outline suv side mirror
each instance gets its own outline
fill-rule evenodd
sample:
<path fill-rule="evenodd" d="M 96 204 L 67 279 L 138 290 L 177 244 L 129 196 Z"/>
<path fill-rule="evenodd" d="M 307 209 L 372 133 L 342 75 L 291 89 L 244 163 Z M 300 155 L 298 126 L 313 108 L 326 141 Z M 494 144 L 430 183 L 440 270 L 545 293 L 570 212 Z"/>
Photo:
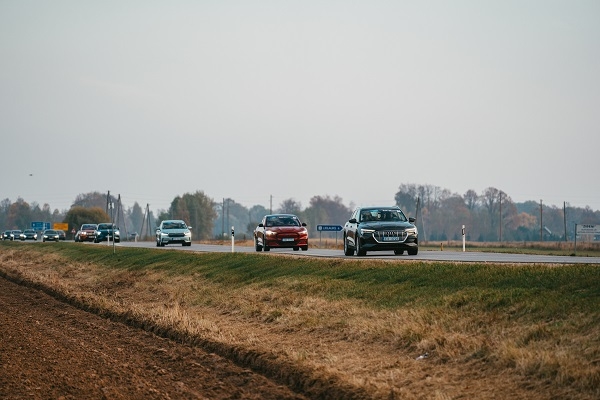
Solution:
<path fill-rule="evenodd" d="M 351 218 L 348 222 L 353 224 L 356 223 L 357 223 L 357 222 L 356 218 Z"/>
<path fill-rule="evenodd" d="M 417 219 L 413 217 L 409 217 L 409 221 L 410 223 L 414 223 L 416 220 Z"/>

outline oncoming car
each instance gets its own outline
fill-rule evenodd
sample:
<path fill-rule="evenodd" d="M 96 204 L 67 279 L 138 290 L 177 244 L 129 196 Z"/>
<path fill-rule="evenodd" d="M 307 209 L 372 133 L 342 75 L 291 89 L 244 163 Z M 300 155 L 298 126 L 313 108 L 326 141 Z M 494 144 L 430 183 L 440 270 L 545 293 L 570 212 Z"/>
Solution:
<path fill-rule="evenodd" d="M 42 242 L 51 241 L 59 242 L 59 233 L 55 230 L 45 230 L 42 235 Z"/>
<path fill-rule="evenodd" d="M 22 240 L 32 240 L 37 241 L 37 238 L 38 236 L 34 229 L 26 229 L 23 231 L 24 235 L 24 239 Z"/>
<path fill-rule="evenodd" d="M 182 220 L 166 220 L 161 222 L 160 226 L 156 229 L 156 247 L 163 246 L 170 244 L 177 244 L 179 243 L 183 246 L 191 246 L 192 242 L 190 227 Z"/>
<path fill-rule="evenodd" d="M 104 241 L 110 241 L 114 240 L 115 244 L 120 242 L 120 232 L 118 227 L 111 223 L 99 223 L 97 229 L 95 233 L 94 243 L 98 243 Z"/>
<path fill-rule="evenodd" d="M 368 251 L 392 251 L 397 255 L 401 255 L 405 251 L 410 255 L 418 255 L 418 233 L 417 228 L 414 224 L 415 218 L 407 218 L 398 206 L 390 207 L 360 207 L 355 209 L 350 218 L 343 228 L 343 236 L 344 254 L 349 257 L 356 252 L 356 256 L 365 256 Z"/>
<path fill-rule="evenodd" d="M 292 214 L 271 214 L 265 216 L 254 231 L 254 236 L 255 250 L 259 252 L 263 250 L 268 251 L 272 248 L 291 248 L 295 251 L 301 249 L 304 251 L 308 250 L 308 232 L 306 228 L 306 223 L 301 223 L 297 216 Z"/>
<path fill-rule="evenodd" d="M 97 228 L 97 224 L 82 224 L 81 228 L 77 231 L 74 240 L 75 242 L 94 241 Z"/>

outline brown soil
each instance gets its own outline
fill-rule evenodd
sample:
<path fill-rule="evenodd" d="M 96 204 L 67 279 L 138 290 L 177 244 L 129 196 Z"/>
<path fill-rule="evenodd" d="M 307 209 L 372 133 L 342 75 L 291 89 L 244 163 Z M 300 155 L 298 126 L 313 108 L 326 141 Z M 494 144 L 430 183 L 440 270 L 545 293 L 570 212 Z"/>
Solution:
<path fill-rule="evenodd" d="M 104 399 L 303 399 L 304 397 L 250 370 L 237 366 L 230 361 L 212 353 L 164 339 L 147 332 L 97 316 L 61 302 L 38 290 L 18 285 L 0 277 L 0 399 L 81 399 L 85 398 Z"/>

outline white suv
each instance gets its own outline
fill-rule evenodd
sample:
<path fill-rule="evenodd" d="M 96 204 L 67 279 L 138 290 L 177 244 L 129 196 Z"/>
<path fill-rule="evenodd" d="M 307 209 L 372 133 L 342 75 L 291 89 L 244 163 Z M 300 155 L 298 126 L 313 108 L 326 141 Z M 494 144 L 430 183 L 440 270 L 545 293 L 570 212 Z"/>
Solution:
<path fill-rule="evenodd" d="M 192 242 L 190 227 L 182 220 L 166 220 L 161 222 L 160 226 L 156 229 L 156 243 L 157 247 L 167 245 L 165 244 L 180 243 L 184 246 L 191 246 Z"/>

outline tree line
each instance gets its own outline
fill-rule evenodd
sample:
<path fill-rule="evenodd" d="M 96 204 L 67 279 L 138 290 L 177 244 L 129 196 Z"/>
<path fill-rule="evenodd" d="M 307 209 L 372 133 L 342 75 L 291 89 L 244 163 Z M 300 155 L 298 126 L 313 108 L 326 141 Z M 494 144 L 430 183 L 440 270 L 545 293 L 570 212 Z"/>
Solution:
<path fill-rule="evenodd" d="M 271 212 L 296 214 L 302 221 L 307 223 L 310 234 L 315 238 L 318 224 L 344 225 L 354 208 L 351 203 L 348 207 L 339 196 L 313 196 L 306 207 L 292 198 L 283 200 L 277 208 L 270 210 L 261 205 L 246 207 L 229 198 L 216 201 L 201 191 L 175 196 L 167 210 L 158 210 L 157 215 L 136 201 L 132 207 L 123 207 L 120 197 L 100 192 L 92 192 L 78 195 L 69 210 L 52 210 L 49 204 L 28 203 L 19 197 L 14 203 L 7 199 L 0 201 L 0 226 L 4 229 L 27 229 L 33 221 L 69 223 L 69 230 L 76 229 L 83 223 L 115 222 L 121 229 L 122 237 L 137 235 L 144 237 L 153 236 L 155 227 L 164 219 L 182 219 L 191 225 L 194 240 L 202 240 L 229 237 L 231 226 L 235 227 L 236 238 L 251 238 L 254 229 L 263 216 Z M 600 212 L 589 208 L 571 207 L 566 203 L 561 207 L 530 201 L 519 203 L 513 202 L 510 196 L 501 190 L 493 187 L 488 187 L 480 193 L 470 189 L 462 195 L 434 185 L 401 184 L 394 196 L 394 204 L 402 208 L 406 215 L 416 218 L 421 241 L 461 240 L 464 224 L 468 241 L 556 241 L 573 240 L 575 224 L 600 224 Z"/>

